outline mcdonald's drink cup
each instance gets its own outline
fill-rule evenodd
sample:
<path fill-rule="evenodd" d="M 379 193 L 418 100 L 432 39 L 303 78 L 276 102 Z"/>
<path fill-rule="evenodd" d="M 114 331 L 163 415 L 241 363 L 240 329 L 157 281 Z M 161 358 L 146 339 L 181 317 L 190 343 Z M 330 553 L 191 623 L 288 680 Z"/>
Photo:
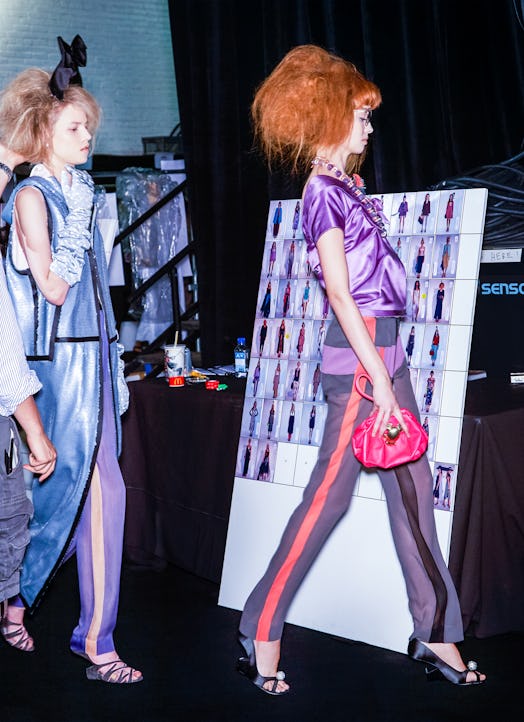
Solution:
<path fill-rule="evenodd" d="M 166 345 L 164 348 L 164 367 L 166 380 L 171 384 L 170 379 L 176 377 L 184 377 L 184 363 L 185 345 Z"/>

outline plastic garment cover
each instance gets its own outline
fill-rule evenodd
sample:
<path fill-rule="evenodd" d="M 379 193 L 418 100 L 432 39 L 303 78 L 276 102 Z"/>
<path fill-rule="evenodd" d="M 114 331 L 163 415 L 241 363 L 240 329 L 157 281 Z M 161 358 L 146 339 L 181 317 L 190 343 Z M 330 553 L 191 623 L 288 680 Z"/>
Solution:
<path fill-rule="evenodd" d="M 177 197 L 162 208 L 125 239 L 123 248 L 126 261 L 130 263 L 134 288 L 138 287 L 171 259 L 179 250 L 182 220 L 181 204 L 184 198 Z M 152 170 L 136 168 L 128 168 L 118 175 L 116 181 L 120 228 L 126 228 L 179 184 L 167 174 Z M 166 275 L 144 294 L 140 306 L 133 310 L 140 322 L 137 334 L 139 340 L 152 341 L 173 322 L 172 302 L 170 281 Z"/>

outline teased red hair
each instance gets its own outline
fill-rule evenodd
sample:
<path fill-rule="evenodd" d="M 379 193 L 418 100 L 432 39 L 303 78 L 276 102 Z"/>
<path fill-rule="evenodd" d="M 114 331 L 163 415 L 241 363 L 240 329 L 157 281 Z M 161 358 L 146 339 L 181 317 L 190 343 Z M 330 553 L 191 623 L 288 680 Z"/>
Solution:
<path fill-rule="evenodd" d="M 329 147 L 340 144 L 352 130 L 354 109 L 364 107 L 375 108 L 381 103 L 381 94 L 377 86 L 362 75 L 353 64 L 315 45 L 303 45 L 292 48 L 257 90 L 251 108 L 255 139 L 270 165 L 274 162 L 289 165 L 294 172 L 307 169 L 319 146 Z M 351 171 L 358 167 L 358 157 L 350 159 Z"/>

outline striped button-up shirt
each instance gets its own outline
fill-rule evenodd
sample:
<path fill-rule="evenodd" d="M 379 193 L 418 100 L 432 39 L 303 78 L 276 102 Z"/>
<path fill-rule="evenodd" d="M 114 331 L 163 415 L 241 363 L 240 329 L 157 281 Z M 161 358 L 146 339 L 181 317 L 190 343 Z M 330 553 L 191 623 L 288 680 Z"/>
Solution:
<path fill-rule="evenodd" d="M 34 371 L 30 370 L 26 360 L 21 334 L 18 326 L 14 309 L 7 287 L 3 264 L 0 259 L 0 416 L 10 416 L 25 399 L 34 394 L 40 389 L 41 385 Z"/>

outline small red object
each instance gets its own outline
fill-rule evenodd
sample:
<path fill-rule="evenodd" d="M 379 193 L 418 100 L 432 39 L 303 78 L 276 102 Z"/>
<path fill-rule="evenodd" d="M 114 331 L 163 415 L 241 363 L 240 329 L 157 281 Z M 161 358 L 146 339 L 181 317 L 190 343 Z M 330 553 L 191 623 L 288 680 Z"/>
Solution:
<path fill-rule="evenodd" d="M 172 376 L 168 378 L 169 386 L 172 387 L 180 387 L 184 386 L 185 382 L 185 380 L 184 376 Z"/>
<path fill-rule="evenodd" d="M 219 381 L 215 379 L 211 379 L 206 381 L 205 385 L 207 390 L 217 390 L 219 385 Z"/>

